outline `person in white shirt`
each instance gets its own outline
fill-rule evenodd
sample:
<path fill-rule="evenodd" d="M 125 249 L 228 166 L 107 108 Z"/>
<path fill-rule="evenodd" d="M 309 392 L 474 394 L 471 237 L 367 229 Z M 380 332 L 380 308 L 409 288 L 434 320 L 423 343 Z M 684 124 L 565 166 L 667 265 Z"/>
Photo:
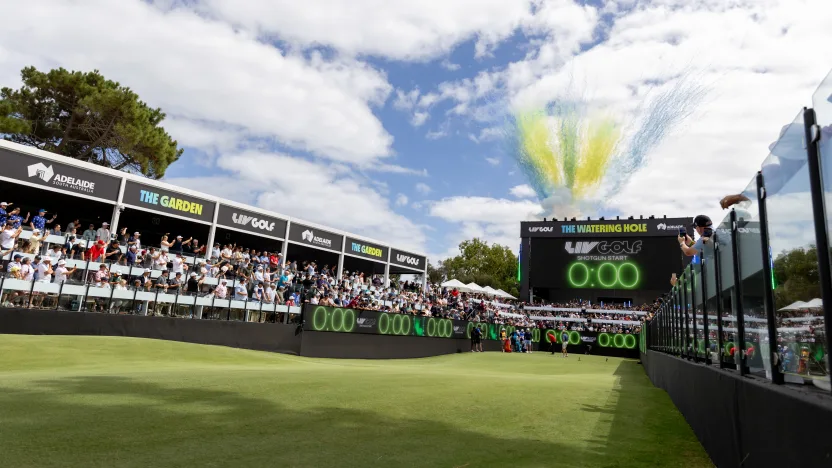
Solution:
<path fill-rule="evenodd" d="M 164 270 L 167 268 L 167 264 L 169 260 L 167 255 L 164 251 L 160 251 L 158 257 L 154 261 L 154 270 Z"/>
<path fill-rule="evenodd" d="M 34 281 L 34 269 L 30 258 L 24 257 L 21 262 L 21 266 L 20 273 L 21 278 L 26 281 Z"/>
<path fill-rule="evenodd" d="M 38 270 L 38 283 L 51 283 L 52 279 L 52 275 L 54 272 L 52 268 L 52 258 L 48 256 L 43 258 L 37 268 Z"/>
<path fill-rule="evenodd" d="M 275 283 L 271 283 L 265 290 L 264 298 L 264 302 L 268 304 L 270 304 L 274 303 L 274 298 L 275 300 L 276 293 L 275 289 L 276 287 Z"/>
<path fill-rule="evenodd" d="M 55 283 L 59 283 L 67 281 L 68 277 L 72 275 L 77 269 L 77 267 L 73 267 L 72 269 L 66 269 L 66 260 L 60 260 L 57 262 L 57 266 L 54 271 L 55 277 Z"/>
<path fill-rule="evenodd" d="M 234 300 L 245 301 L 248 299 L 247 282 L 246 278 L 242 278 L 235 288 L 234 295 Z"/>
<path fill-rule="evenodd" d="M 53 244 L 52 248 L 46 252 L 46 256 L 52 259 L 53 264 L 56 264 L 59 259 L 63 256 L 62 246 L 58 244 Z"/>
<path fill-rule="evenodd" d="M 107 243 L 109 243 L 111 234 L 109 228 L 109 223 L 103 222 L 101 226 L 96 233 L 96 240 L 103 240 Z"/>
<path fill-rule="evenodd" d="M 19 237 L 22 232 L 22 227 L 15 229 L 13 221 L 7 221 L 4 230 L 0 234 L 0 249 L 5 250 L 9 250 L 13 249 L 17 238 Z"/>
<path fill-rule="evenodd" d="M 174 275 L 178 273 L 183 273 L 183 268 L 184 260 L 181 253 L 177 253 L 171 260 L 172 266 L 171 270 Z"/>

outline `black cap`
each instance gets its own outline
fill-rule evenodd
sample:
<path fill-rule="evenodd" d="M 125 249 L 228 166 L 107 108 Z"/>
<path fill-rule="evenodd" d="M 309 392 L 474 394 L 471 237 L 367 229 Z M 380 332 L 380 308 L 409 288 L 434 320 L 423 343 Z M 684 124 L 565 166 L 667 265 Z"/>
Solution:
<path fill-rule="evenodd" d="M 699 215 L 694 218 L 693 227 L 710 227 L 712 226 L 712 222 L 710 218 L 708 216 L 704 215 Z"/>

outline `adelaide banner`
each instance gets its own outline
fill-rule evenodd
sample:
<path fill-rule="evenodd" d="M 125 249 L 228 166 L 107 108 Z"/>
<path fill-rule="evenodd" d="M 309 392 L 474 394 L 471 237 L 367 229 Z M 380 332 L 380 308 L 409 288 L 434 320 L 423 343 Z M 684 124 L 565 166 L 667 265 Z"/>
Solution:
<path fill-rule="evenodd" d="M 303 329 L 318 332 L 354 333 L 445 338 L 470 339 L 472 331 L 479 326 L 485 340 L 500 340 L 502 330 L 509 336 L 518 328 L 509 325 L 474 322 L 356 309 L 322 306 L 305 304 L 303 308 Z M 595 349 L 601 349 L 628 351 L 638 349 L 639 336 L 635 334 L 619 334 L 578 331 L 567 331 L 569 343 L 574 352 L 584 352 L 588 345 Z M 532 328 L 531 333 L 536 349 L 548 351 L 555 343 L 560 343 L 563 332 L 553 329 Z M 549 336 L 555 336 L 554 341 Z"/>

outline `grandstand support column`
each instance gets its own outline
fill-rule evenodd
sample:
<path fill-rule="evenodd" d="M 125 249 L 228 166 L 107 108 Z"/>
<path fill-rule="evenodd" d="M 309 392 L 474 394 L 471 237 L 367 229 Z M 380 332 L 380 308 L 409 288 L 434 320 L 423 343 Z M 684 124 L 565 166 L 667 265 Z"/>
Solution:
<path fill-rule="evenodd" d="M 343 272 L 344 256 L 343 252 L 345 251 L 346 241 L 346 236 L 342 236 L 342 244 L 339 255 L 338 259 L 337 272 L 336 277 L 339 282 L 342 278 Z M 386 281 L 386 276 L 385 279 Z"/>
<path fill-rule="evenodd" d="M 124 208 L 121 203 L 125 189 L 126 179 L 122 178 L 121 180 L 118 198 L 117 197 L 117 202 L 113 209 L 113 213 L 111 217 L 110 224 L 110 231 L 114 236 L 118 231 L 118 224 L 120 215 Z"/>
<path fill-rule="evenodd" d="M 527 237 L 523 237 L 521 240 L 519 264 L 520 274 L 520 300 L 526 302 L 531 302 L 531 292 L 529 276 L 530 267 L 529 262 L 531 254 L 531 250 L 530 246 L 531 242 L 531 238 Z"/>
<path fill-rule="evenodd" d="M 284 235 L 284 239 L 281 250 L 282 258 L 282 263 L 284 270 L 288 263 L 287 255 L 288 249 L 288 243 L 291 221 L 292 220 L 287 220 L 286 227 Z"/>
<path fill-rule="evenodd" d="M 215 204 L 213 216 L 213 220 L 209 230 L 208 239 L 204 245 L 205 247 L 205 253 L 204 258 L 210 260 L 211 256 L 212 249 L 215 241 L 215 235 L 217 224 L 217 220 L 219 208 L 219 204 Z"/>
<path fill-rule="evenodd" d="M 389 287 L 390 270 L 390 266 L 387 262 L 384 267 L 384 278 L 383 283 L 385 288 Z"/>

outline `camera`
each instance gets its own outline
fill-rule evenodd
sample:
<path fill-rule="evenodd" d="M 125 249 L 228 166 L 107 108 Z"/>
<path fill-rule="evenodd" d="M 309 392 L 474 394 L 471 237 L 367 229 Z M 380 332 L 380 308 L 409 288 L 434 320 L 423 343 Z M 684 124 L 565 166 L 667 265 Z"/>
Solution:
<path fill-rule="evenodd" d="M 702 236 L 705 237 L 709 238 L 713 236 L 714 232 L 712 228 L 710 227 L 705 227 L 703 232 Z"/>
<path fill-rule="evenodd" d="M 679 236 L 684 237 L 687 235 L 687 231 L 685 227 L 679 227 Z"/>

